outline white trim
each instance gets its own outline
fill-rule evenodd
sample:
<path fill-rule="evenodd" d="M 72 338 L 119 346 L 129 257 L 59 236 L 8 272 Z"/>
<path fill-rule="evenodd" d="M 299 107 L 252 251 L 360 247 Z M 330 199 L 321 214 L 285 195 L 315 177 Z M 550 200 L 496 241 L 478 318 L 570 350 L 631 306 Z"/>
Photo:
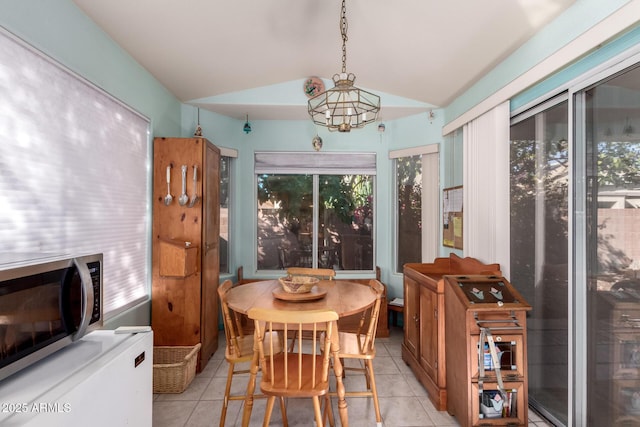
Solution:
<path fill-rule="evenodd" d="M 640 62 L 640 45 L 635 45 L 597 67 L 582 74 L 578 77 L 572 80 L 569 89 L 570 94 L 574 94 L 589 87 L 597 84 L 603 80 L 610 78 L 614 78 L 615 74 L 622 72 L 629 68 L 634 66 Z"/>
<path fill-rule="evenodd" d="M 586 246 L 584 239 L 586 232 L 586 204 L 583 178 L 576 181 L 576 177 L 582 177 L 586 176 L 584 161 L 586 147 L 582 144 L 575 144 L 576 137 L 583 140 L 584 129 L 579 129 L 577 124 L 584 122 L 582 105 L 585 100 L 576 98 L 576 93 L 570 89 L 568 100 L 568 107 L 570 124 L 568 128 L 568 150 L 570 154 L 568 192 L 568 229 L 570 233 L 568 240 L 568 262 L 569 262 L 567 287 L 568 309 L 567 341 L 568 347 L 568 376 L 567 380 L 568 390 L 568 425 L 586 425 L 586 405 L 587 399 L 581 391 L 586 389 L 587 379 L 585 364 L 581 362 L 585 356 L 579 357 L 578 352 L 586 349 L 586 327 L 579 328 L 579 325 L 587 325 L 586 296 L 586 287 L 578 288 L 574 284 L 587 282 L 585 275 Z"/>
<path fill-rule="evenodd" d="M 532 117 L 563 102 L 566 102 L 568 98 L 568 93 L 566 89 L 561 92 L 561 93 L 550 98 L 543 102 L 540 102 L 534 106 L 526 109 L 519 109 L 519 114 L 512 111 L 511 116 L 511 125 L 513 125 Z"/>
<path fill-rule="evenodd" d="M 557 51 L 491 95 L 487 98 L 444 126 L 442 132 L 442 136 L 447 134 L 476 118 L 517 94 L 585 54 L 592 49 L 615 36 L 625 29 L 637 23 L 640 12 L 640 1 L 632 0 Z"/>
<path fill-rule="evenodd" d="M 427 145 L 421 146 L 389 151 L 389 159 L 393 159 L 405 157 L 409 157 L 417 155 L 423 155 L 437 153 L 439 152 L 439 144 L 431 144 Z"/>

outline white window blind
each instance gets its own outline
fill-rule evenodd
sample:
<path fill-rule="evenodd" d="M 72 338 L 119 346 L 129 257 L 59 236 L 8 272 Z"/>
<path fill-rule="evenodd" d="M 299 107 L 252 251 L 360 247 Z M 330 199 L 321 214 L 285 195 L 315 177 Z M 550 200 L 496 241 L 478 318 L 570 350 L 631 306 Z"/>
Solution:
<path fill-rule="evenodd" d="M 103 253 L 104 307 L 106 320 L 148 297 L 150 169 L 149 121 L 77 75 L 0 29 L 0 162 L 0 252 L 46 253 L 75 255 L 89 253 Z"/>
<path fill-rule="evenodd" d="M 509 253 L 510 244 L 509 235 L 509 203 L 510 199 L 509 182 L 509 102 L 507 101 L 497 107 L 464 125 L 463 142 L 464 149 L 463 158 L 464 175 L 463 180 L 463 220 L 464 226 L 463 239 L 464 255 L 477 258 L 486 263 L 500 263 L 503 274 L 508 277 L 510 260 Z"/>
<path fill-rule="evenodd" d="M 303 152 L 255 152 L 255 174 L 272 173 L 295 174 L 351 174 L 376 175 L 376 153 L 370 153 Z"/>

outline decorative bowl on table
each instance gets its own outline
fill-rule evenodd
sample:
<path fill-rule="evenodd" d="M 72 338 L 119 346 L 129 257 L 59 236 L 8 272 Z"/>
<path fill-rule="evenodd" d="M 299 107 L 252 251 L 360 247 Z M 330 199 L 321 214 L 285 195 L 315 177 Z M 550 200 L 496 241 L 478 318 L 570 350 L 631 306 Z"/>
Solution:
<path fill-rule="evenodd" d="M 289 293 L 295 294 L 306 293 L 310 292 L 314 285 L 315 285 L 319 282 L 319 278 L 308 276 L 295 275 L 297 276 L 290 276 L 279 278 L 279 281 L 285 291 Z"/>

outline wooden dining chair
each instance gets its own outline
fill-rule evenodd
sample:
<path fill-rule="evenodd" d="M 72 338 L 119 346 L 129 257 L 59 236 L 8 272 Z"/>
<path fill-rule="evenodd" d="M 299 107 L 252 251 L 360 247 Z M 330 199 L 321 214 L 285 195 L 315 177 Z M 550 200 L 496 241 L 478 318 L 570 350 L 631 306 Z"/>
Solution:
<path fill-rule="evenodd" d="M 339 354 L 340 360 L 349 359 L 356 359 L 360 361 L 359 367 L 353 366 L 349 366 L 343 363 L 343 372 L 350 371 L 356 371 L 364 374 L 366 382 L 366 391 L 362 391 L 346 390 L 345 396 L 350 397 L 372 397 L 375 411 L 377 426 L 382 427 L 382 422 L 374 373 L 373 364 L 373 360 L 376 354 L 375 345 L 376 332 L 381 305 L 385 289 L 383 284 L 375 279 L 371 279 L 368 284 L 376 295 L 376 300 L 373 306 L 363 312 L 360 321 L 357 331 L 353 332 L 339 332 L 339 339 L 340 345 Z"/>
<path fill-rule="evenodd" d="M 228 406 L 230 400 L 245 400 L 246 395 L 231 395 L 231 388 L 234 375 L 250 373 L 249 369 L 236 369 L 236 364 L 251 361 L 254 353 L 254 334 L 244 335 L 241 323 L 241 316 L 228 307 L 226 296 L 228 291 L 233 287 L 231 280 L 225 280 L 218 288 L 218 293 L 222 311 L 222 315 L 226 341 L 225 358 L 229 365 L 225 390 L 223 405 L 221 412 L 219 426 L 223 427 L 225 423 Z M 282 339 L 279 332 L 275 331 L 267 336 L 272 338 L 267 340 L 269 343 L 269 350 L 279 354 L 283 350 Z M 284 424 L 287 425 L 284 398 L 280 401 Z M 265 397 L 264 395 L 254 395 L 254 398 Z"/>
<path fill-rule="evenodd" d="M 338 314 L 332 310 L 312 310 L 294 311 L 253 308 L 248 311 L 249 317 L 255 321 L 255 339 L 257 344 L 259 364 L 262 371 L 260 390 L 268 397 L 263 426 L 268 426 L 276 397 L 297 398 L 312 398 L 313 402 L 315 423 L 318 427 L 322 427 L 327 416 L 331 427 L 334 423 L 329 394 L 329 378 L 331 341 L 337 330 Z M 288 349 L 284 352 L 277 352 L 262 337 L 271 334 L 278 330 L 282 331 L 285 343 L 289 334 L 296 333 L 300 338 L 297 346 L 293 350 Z M 309 339 L 302 335 L 303 329 L 311 332 Z M 320 352 L 320 340 L 323 340 L 322 346 L 330 351 Z M 324 413 L 321 409 L 320 397 L 324 397 Z"/>
<path fill-rule="evenodd" d="M 296 267 L 288 267 L 287 270 L 287 274 L 292 276 L 295 275 L 303 275 L 317 277 L 323 279 L 329 280 L 333 280 L 336 274 L 334 270 L 329 268 L 318 268 Z"/>
<path fill-rule="evenodd" d="M 287 267 L 287 274 L 290 276 L 294 276 L 299 275 L 316 277 L 320 279 L 329 280 L 333 280 L 336 274 L 334 270 L 329 268 L 318 268 L 296 267 Z M 296 342 L 297 335 L 295 333 L 291 338 L 290 344 L 289 345 L 292 349 Z"/>

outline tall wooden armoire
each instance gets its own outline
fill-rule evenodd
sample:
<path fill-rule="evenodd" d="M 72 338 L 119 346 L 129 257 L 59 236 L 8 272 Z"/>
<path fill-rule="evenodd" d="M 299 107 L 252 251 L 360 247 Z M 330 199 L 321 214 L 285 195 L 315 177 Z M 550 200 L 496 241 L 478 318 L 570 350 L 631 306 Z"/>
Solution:
<path fill-rule="evenodd" d="M 154 138 L 153 224 L 152 261 L 152 327 L 154 331 L 154 346 L 189 346 L 202 343 L 197 371 L 202 370 L 218 347 L 218 312 L 217 289 L 219 282 L 219 182 L 220 150 L 205 138 L 196 137 L 192 138 Z"/>

